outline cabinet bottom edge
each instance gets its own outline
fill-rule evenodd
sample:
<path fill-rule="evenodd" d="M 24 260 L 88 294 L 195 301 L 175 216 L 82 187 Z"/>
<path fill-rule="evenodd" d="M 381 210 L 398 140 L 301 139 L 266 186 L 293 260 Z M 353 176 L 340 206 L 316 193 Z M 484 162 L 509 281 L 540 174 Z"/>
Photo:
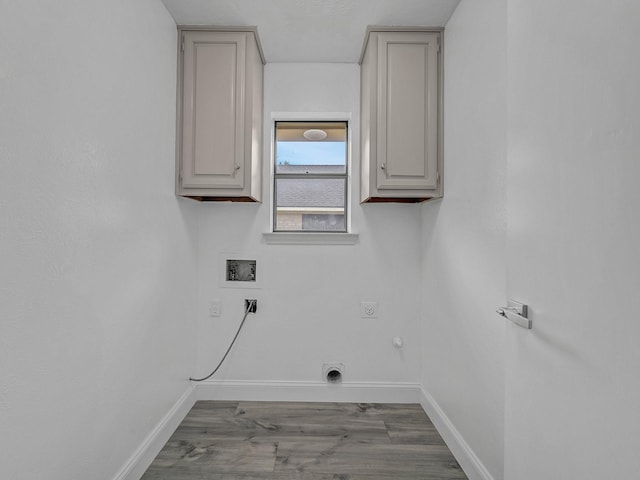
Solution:
<path fill-rule="evenodd" d="M 255 199 L 251 197 L 245 196 L 206 196 L 190 195 L 180 194 L 179 197 L 192 199 L 197 201 L 204 202 L 232 202 L 255 203 L 261 203 L 260 200 Z"/>
<path fill-rule="evenodd" d="M 442 197 L 422 197 L 418 198 L 412 197 L 369 197 L 361 201 L 362 204 L 367 203 L 420 203 L 428 201 L 440 199 Z"/>

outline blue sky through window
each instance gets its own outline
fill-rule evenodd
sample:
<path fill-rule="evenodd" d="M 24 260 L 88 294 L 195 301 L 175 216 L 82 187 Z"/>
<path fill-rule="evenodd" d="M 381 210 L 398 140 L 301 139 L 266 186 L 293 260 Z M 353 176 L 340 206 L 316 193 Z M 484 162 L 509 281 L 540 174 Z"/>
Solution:
<path fill-rule="evenodd" d="M 345 165 L 346 149 L 345 142 L 312 142 L 308 141 L 302 142 L 287 141 L 285 142 L 277 142 L 276 149 L 276 165 L 288 164 L 293 165 Z"/>

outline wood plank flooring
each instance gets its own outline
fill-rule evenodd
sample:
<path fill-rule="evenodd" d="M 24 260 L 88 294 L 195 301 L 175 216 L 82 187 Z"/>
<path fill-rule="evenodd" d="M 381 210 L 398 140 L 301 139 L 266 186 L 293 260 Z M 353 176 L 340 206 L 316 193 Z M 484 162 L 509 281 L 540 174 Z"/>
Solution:
<path fill-rule="evenodd" d="M 351 480 L 416 479 L 431 480 L 467 478 L 420 405 L 392 404 L 319 403 L 250 402 L 198 401 L 143 476 L 141 480 L 219 480 Z"/>

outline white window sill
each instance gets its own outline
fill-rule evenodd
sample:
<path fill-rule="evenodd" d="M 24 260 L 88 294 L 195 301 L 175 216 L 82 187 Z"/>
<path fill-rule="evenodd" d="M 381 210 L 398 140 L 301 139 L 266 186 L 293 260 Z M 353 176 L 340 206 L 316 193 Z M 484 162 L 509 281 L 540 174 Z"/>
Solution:
<path fill-rule="evenodd" d="M 359 236 L 357 233 L 321 233 L 283 232 L 275 233 L 263 233 L 263 238 L 267 244 L 294 245 L 353 245 L 358 242 Z"/>

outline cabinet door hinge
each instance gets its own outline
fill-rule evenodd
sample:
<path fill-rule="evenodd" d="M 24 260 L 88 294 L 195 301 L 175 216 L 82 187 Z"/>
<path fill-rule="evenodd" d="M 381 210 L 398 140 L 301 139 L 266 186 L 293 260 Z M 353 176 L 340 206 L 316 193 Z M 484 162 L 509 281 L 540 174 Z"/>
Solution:
<path fill-rule="evenodd" d="M 181 51 L 184 52 L 185 50 L 185 38 L 183 34 L 181 42 Z"/>
<path fill-rule="evenodd" d="M 441 173 L 437 172 L 436 177 L 436 186 L 439 187 L 440 185 L 440 174 Z"/>

